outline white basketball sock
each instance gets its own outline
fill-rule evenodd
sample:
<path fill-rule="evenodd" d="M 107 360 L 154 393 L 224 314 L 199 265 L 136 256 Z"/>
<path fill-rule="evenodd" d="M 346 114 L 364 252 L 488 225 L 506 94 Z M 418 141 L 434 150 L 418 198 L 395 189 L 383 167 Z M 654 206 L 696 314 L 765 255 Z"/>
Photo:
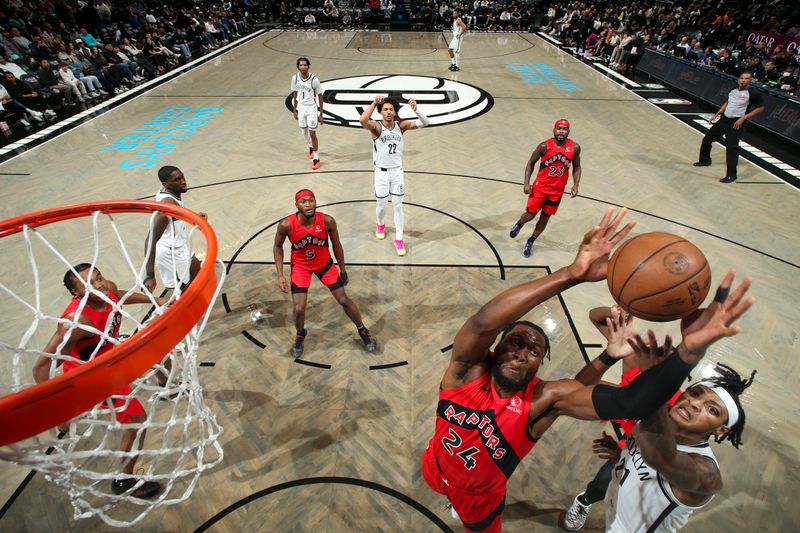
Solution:
<path fill-rule="evenodd" d="M 386 209 L 388 202 L 388 196 L 383 198 L 377 198 L 376 216 L 377 224 L 381 226 L 385 226 L 385 217 Z"/>
<path fill-rule="evenodd" d="M 457 67 L 459 65 L 460 55 L 460 53 L 454 53 L 454 63 Z"/>
<path fill-rule="evenodd" d="M 392 195 L 392 199 L 394 215 L 395 231 L 395 240 L 403 240 L 404 217 L 403 210 L 403 196 Z"/>

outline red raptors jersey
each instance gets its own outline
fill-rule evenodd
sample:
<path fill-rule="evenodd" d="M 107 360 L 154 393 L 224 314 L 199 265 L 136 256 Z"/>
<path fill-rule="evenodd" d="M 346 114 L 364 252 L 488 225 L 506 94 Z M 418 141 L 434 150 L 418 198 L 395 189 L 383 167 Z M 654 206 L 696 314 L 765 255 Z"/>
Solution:
<path fill-rule="evenodd" d="M 526 434 L 532 395 L 539 378 L 534 377 L 525 389 L 506 399 L 500 398 L 491 383 L 490 371 L 468 384 L 451 390 L 440 390 L 435 429 L 435 433 L 429 445 L 432 449 L 442 475 L 448 484 L 457 489 L 473 493 L 504 491 L 508 479 L 523 458 L 535 444 Z"/>
<path fill-rule="evenodd" d="M 538 191 L 547 194 L 563 194 L 569 175 L 569 169 L 574 156 L 574 141 L 567 138 L 563 146 L 558 146 L 553 138 L 546 140 L 546 150 L 541 159 L 540 168 L 533 184 Z"/>
<path fill-rule="evenodd" d="M 324 221 L 324 214 L 316 210 L 312 227 L 308 228 L 302 226 L 296 213 L 289 217 L 291 228 L 289 238 L 292 247 L 291 258 L 291 266 L 298 266 L 315 272 L 325 266 L 331 256 L 328 245 L 328 236 Z"/>
<path fill-rule="evenodd" d="M 102 344 L 96 355 L 97 356 L 111 349 L 114 345 L 110 342 L 102 341 L 100 335 L 95 335 L 90 338 L 79 340 L 75 345 L 69 355 L 87 362 L 100 342 Z M 94 328 L 100 331 L 106 332 L 107 322 L 113 311 L 113 306 L 109 304 L 104 311 L 99 311 L 86 306 L 81 310 L 81 315 L 89 320 Z M 115 339 L 119 337 L 119 331 L 121 323 L 121 312 L 113 312 L 112 324 L 107 331 L 108 336 Z M 73 297 L 61 316 L 62 318 L 68 314 L 76 312 L 80 303 L 78 298 Z M 116 304 L 120 300 L 113 291 L 109 291 L 108 296 L 110 300 Z M 72 366 L 78 365 L 69 361 L 64 362 L 65 371 Z"/>

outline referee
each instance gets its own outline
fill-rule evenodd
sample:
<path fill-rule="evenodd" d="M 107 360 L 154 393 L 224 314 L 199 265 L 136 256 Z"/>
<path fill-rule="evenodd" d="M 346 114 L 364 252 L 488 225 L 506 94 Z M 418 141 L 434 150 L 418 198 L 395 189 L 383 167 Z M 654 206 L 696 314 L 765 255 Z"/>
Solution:
<path fill-rule="evenodd" d="M 739 154 L 738 147 L 745 122 L 749 119 L 761 113 L 764 109 L 763 99 L 760 93 L 749 86 L 753 78 L 751 70 L 743 70 L 739 76 L 738 81 L 738 86 L 729 92 L 727 100 L 709 120 L 713 125 L 703 138 L 700 149 L 699 160 L 693 165 L 697 167 L 710 166 L 712 162 L 710 155 L 712 143 L 718 140 L 724 134 L 725 138 L 727 170 L 725 177 L 719 181 L 723 183 L 731 183 L 737 180 L 737 167 Z"/>

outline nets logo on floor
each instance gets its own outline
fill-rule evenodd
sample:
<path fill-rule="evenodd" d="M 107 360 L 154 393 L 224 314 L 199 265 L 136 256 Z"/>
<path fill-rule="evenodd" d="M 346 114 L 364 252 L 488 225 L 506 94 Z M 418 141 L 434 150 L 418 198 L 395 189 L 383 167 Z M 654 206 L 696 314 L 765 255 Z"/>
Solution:
<path fill-rule="evenodd" d="M 401 119 L 414 118 L 414 114 L 407 104 L 409 99 L 413 99 L 430 120 L 430 127 L 446 125 L 473 119 L 487 112 L 493 107 L 494 101 L 490 94 L 480 88 L 464 83 L 437 77 L 409 75 L 367 75 L 334 79 L 322 82 L 324 119 L 325 123 L 339 126 L 360 127 L 359 118 L 362 112 L 373 102 L 376 95 L 392 97 L 402 105 L 399 114 Z M 286 106 L 291 111 L 293 106 L 291 93 L 286 100 Z M 380 119 L 377 111 L 371 118 Z"/>

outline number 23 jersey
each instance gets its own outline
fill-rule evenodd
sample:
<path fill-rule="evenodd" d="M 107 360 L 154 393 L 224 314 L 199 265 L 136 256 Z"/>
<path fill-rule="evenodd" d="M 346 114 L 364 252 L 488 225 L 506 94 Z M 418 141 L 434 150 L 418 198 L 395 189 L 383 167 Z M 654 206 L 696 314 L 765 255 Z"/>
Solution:
<path fill-rule="evenodd" d="M 546 150 L 541 159 L 540 167 L 533 185 L 541 192 L 547 194 L 563 194 L 569 175 L 569 169 L 575 155 L 574 146 L 574 141 L 571 139 L 566 139 L 564 146 L 559 146 L 553 138 L 546 140 Z"/>
<path fill-rule="evenodd" d="M 529 438 L 527 431 L 531 399 L 539 378 L 534 377 L 526 388 L 505 399 L 498 395 L 491 382 L 491 373 L 487 371 L 483 376 L 458 388 L 439 391 L 435 433 L 429 445 L 432 449 L 443 478 L 454 488 L 473 493 L 503 491 L 509 478 L 523 458 L 537 443 Z"/>

